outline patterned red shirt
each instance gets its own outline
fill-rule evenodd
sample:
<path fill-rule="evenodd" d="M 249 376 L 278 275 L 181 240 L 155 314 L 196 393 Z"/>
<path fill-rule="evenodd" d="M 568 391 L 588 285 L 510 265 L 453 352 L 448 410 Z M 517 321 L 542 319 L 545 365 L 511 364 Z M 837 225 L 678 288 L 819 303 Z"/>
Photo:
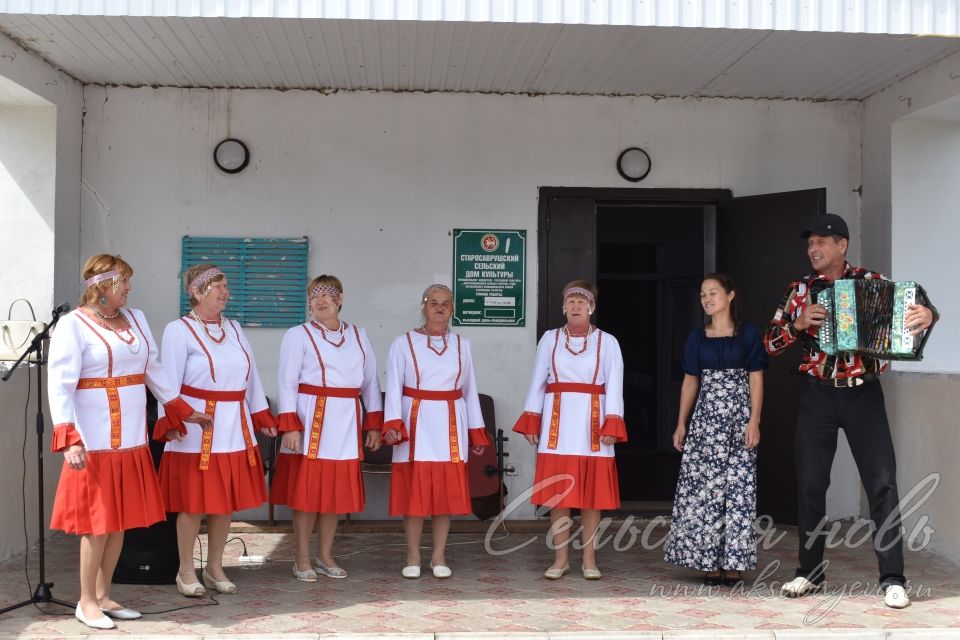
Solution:
<path fill-rule="evenodd" d="M 816 284 L 830 282 L 826 275 L 814 272 L 797 281 L 791 283 L 767 329 L 764 339 L 764 346 L 770 355 L 779 355 L 794 343 L 799 341 L 803 349 L 803 358 L 799 368 L 801 373 L 807 374 L 823 379 L 842 379 L 858 377 L 868 373 L 883 373 L 888 367 L 888 361 L 857 353 L 849 353 L 833 356 L 820 352 L 816 326 L 810 326 L 806 331 L 798 332 L 792 325 L 810 302 L 810 291 L 818 289 Z M 882 274 L 846 264 L 842 279 L 888 279 Z"/>

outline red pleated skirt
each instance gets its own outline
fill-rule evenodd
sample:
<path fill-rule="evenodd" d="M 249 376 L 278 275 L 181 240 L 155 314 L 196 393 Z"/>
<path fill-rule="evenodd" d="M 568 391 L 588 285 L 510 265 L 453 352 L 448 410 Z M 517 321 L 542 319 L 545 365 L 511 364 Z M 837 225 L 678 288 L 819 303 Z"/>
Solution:
<path fill-rule="evenodd" d="M 85 469 L 74 470 L 64 461 L 54 502 L 50 528 L 78 535 L 98 535 L 151 525 L 166 518 L 161 494 L 149 449 L 144 445 L 129 449 L 87 452 Z"/>
<path fill-rule="evenodd" d="M 472 513 L 472 506 L 466 464 L 449 462 L 414 461 L 401 463 L 393 462 L 391 469 L 391 484 L 389 504 L 389 515 L 415 516 L 450 515 L 464 515 Z"/>
<path fill-rule="evenodd" d="M 175 512 L 210 514 L 229 514 L 233 512 L 260 506 L 267 498 L 261 456 L 256 448 L 256 465 L 250 466 L 246 452 L 212 453 L 208 469 L 204 471 L 199 470 L 200 454 L 164 451 L 160 467 L 160 489 L 168 511 Z"/>
<path fill-rule="evenodd" d="M 534 492 L 530 501 L 536 505 L 547 505 L 553 508 L 615 509 L 620 507 L 619 488 L 615 461 L 615 457 L 570 455 L 538 453 L 535 473 Z"/>
<path fill-rule="evenodd" d="M 359 460 L 308 459 L 301 454 L 282 453 L 277 456 L 276 470 L 272 482 L 270 500 L 272 504 L 284 504 L 298 511 L 318 513 L 350 513 L 363 512 L 365 505 L 364 484 Z"/>

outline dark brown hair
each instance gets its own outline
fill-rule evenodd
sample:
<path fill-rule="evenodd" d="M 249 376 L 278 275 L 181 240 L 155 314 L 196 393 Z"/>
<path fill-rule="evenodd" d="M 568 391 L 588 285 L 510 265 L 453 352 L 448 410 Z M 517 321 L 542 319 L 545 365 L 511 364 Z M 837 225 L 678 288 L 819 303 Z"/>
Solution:
<path fill-rule="evenodd" d="M 715 272 L 706 275 L 701 281 L 701 285 L 708 280 L 713 280 L 719 283 L 722 289 L 728 294 L 736 291 L 735 283 L 730 275 L 720 272 Z M 742 314 L 739 302 L 739 296 L 734 296 L 729 305 L 731 317 L 734 325 L 734 335 L 738 334 L 740 330 L 742 322 Z M 705 326 L 710 326 L 713 319 L 709 319 Z"/>

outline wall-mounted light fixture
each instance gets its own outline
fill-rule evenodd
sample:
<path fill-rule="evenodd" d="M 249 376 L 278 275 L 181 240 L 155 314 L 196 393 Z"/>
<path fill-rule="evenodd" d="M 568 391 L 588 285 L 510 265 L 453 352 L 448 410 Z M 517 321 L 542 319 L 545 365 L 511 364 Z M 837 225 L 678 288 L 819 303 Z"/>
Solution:
<path fill-rule="evenodd" d="M 644 150 L 638 147 L 629 147 L 621 152 L 617 159 L 617 172 L 626 180 L 632 182 L 638 182 L 643 180 L 650 172 L 652 165 L 650 157 Z"/>
<path fill-rule="evenodd" d="M 240 172 L 247 167 L 250 157 L 249 149 L 243 142 L 238 139 L 232 138 L 226 138 L 215 147 L 213 154 L 214 161 L 217 167 L 226 173 L 235 174 Z"/>

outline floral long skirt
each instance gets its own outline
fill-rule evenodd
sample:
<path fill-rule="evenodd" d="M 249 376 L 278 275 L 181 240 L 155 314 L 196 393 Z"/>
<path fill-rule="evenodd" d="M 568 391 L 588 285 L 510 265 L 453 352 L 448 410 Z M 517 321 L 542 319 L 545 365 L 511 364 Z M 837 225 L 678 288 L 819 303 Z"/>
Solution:
<path fill-rule="evenodd" d="M 670 534 L 666 543 L 665 561 L 702 571 L 745 570 L 756 568 L 757 536 L 754 527 L 756 512 L 756 449 L 747 449 L 744 444 L 744 430 L 750 418 L 749 373 L 743 369 L 720 369 L 702 371 L 700 391 L 685 442 L 674 503 Z"/>

